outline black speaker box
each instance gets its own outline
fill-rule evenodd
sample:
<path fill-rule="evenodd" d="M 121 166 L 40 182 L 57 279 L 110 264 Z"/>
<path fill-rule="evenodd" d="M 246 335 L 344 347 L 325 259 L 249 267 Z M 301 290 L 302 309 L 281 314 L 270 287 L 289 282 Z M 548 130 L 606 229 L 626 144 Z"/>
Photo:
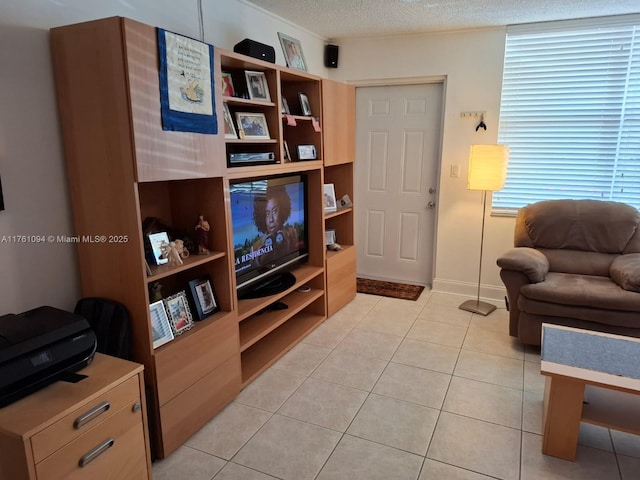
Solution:
<path fill-rule="evenodd" d="M 234 46 L 234 52 L 243 54 L 255 58 L 266 61 L 271 63 L 275 63 L 275 49 L 271 46 L 249 39 L 245 39 Z"/>
<path fill-rule="evenodd" d="M 325 46 L 325 66 L 329 68 L 338 68 L 338 59 L 339 47 L 336 45 L 329 44 Z"/>

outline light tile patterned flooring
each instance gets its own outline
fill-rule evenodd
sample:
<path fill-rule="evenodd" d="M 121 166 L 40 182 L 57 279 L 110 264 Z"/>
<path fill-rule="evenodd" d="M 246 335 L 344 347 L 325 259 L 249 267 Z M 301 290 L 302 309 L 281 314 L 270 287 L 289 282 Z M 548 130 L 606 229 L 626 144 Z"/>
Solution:
<path fill-rule="evenodd" d="M 640 480 L 640 437 L 582 424 L 576 463 L 565 461 L 541 454 L 544 379 L 539 372 L 539 350 L 523 346 L 508 335 L 507 311 L 499 309 L 486 318 L 457 309 L 464 297 L 425 291 L 417 302 L 359 294 L 354 301 L 325 322 L 240 393 L 239 397 L 168 458 L 153 463 L 154 478 L 158 480 L 315 480 L 477 480 L 497 478 L 506 480 L 563 479 Z"/>

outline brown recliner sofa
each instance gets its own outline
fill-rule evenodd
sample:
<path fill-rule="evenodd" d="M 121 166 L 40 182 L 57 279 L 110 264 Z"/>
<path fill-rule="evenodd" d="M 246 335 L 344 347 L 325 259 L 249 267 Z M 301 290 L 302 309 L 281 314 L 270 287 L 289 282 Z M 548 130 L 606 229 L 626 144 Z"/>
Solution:
<path fill-rule="evenodd" d="M 549 200 L 528 205 L 519 210 L 515 225 L 514 247 L 497 260 L 501 277 L 507 289 L 510 335 L 516 337 L 524 344 L 541 345 L 541 326 L 544 322 L 636 337 L 640 337 L 640 214 L 637 209 L 623 203 L 592 200 Z"/>

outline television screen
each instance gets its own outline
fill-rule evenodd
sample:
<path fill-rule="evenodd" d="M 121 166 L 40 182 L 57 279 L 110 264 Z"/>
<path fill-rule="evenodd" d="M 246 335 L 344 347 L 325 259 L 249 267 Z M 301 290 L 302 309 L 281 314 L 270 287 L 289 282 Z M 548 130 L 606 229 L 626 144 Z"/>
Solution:
<path fill-rule="evenodd" d="M 307 256 L 306 217 L 306 180 L 302 175 L 289 176 L 238 182 L 230 184 L 230 194 L 232 226 L 235 260 L 235 268 L 238 290 L 260 281 L 268 281 L 271 276 Z"/>

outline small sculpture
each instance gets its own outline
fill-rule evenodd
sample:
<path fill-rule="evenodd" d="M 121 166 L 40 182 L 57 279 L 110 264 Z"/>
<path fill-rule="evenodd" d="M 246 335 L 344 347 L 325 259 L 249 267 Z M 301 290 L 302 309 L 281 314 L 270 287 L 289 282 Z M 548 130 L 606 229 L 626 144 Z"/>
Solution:
<path fill-rule="evenodd" d="M 189 257 L 190 253 L 188 249 L 184 247 L 184 241 L 180 239 L 177 239 L 173 242 L 175 242 L 175 246 L 178 253 L 182 259 L 185 259 Z"/>
<path fill-rule="evenodd" d="M 160 247 L 162 252 L 161 257 L 169 260 L 168 264 L 172 266 L 179 266 L 183 264 L 181 256 L 176 247 L 176 242 L 172 241 L 167 244 L 167 243 L 163 241 Z"/>
<path fill-rule="evenodd" d="M 210 253 L 209 246 L 209 236 L 210 226 L 207 220 L 204 219 L 203 215 L 199 215 L 197 223 L 195 227 L 195 232 L 197 244 L 197 253 L 202 255 Z"/>
<path fill-rule="evenodd" d="M 158 282 L 156 281 L 151 284 L 150 289 L 151 302 L 155 302 L 161 300 L 162 300 L 162 290 L 163 286 Z"/>

